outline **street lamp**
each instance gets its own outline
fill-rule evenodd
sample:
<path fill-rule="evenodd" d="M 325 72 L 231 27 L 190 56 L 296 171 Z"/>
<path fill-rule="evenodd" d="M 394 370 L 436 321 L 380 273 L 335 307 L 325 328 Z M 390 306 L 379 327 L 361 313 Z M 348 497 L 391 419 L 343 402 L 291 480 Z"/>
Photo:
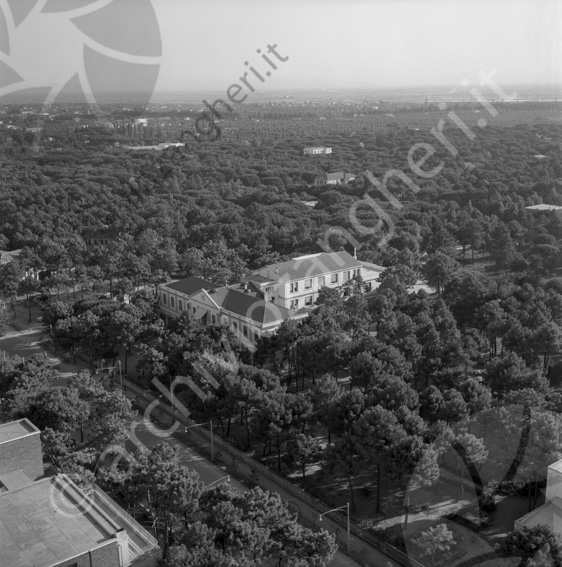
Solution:
<path fill-rule="evenodd" d="M 210 427 L 211 447 L 211 460 L 214 461 L 214 440 L 213 429 L 213 425 L 212 418 L 209 423 L 210 423 Z M 201 422 L 203 423 L 194 424 L 185 428 L 185 434 L 191 428 L 200 426 L 207 425 L 207 422 Z"/>
<path fill-rule="evenodd" d="M 123 381 L 121 365 L 121 361 L 119 359 L 117 362 L 117 366 L 119 370 L 119 373 L 121 390 L 123 390 Z M 96 369 L 96 374 L 101 370 L 115 370 L 116 366 L 112 366 L 110 367 L 103 367 Z M 103 382 L 103 377 L 102 380 Z"/>
<path fill-rule="evenodd" d="M 228 483 L 229 481 L 230 483 L 230 475 L 226 475 L 226 476 L 220 478 L 212 482 L 205 486 L 205 488 L 208 488 L 215 484 L 220 482 L 226 479 Z"/>
<path fill-rule="evenodd" d="M 325 515 L 335 511 L 341 510 L 345 508 L 347 511 L 347 550 L 350 551 L 350 513 L 349 502 L 345 505 L 327 511 L 319 515 L 319 521 L 322 521 L 322 517 Z"/>

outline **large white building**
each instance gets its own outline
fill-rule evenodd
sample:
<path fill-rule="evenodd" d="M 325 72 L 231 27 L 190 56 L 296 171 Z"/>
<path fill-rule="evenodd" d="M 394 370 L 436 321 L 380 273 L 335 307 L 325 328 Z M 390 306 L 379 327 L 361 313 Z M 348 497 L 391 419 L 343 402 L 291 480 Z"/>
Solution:
<path fill-rule="evenodd" d="M 384 268 L 376 265 L 359 261 L 347 252 L 333 252 L 308 255 L 295 258 L 289 261 L 264 267 L 243 278 L 240 283 L 223 286 L 195 277 L 159 285 L 159 301 L 161 313 L 167 322 L 185 313 L 202 325 L 225 324 L 250 348 L 265 333 L 274 333 L 286 319 L 304 319 L 314 307 L 321 287 L 338 288 L 360 275 L 368 290 L 377 286 L 376 280 Z"/>
<path fill-rule="evenodd" d="M 256 271 L 245 278 L 264 293 L 269 301 L 289 309 L 313 308 L 319 292 L 322 287 L 334 288 L 339 287 L 355 277 L 361 276 L 368 286 L 377 278 L 383 268 L 373 278 L 371 273 L 367 274 L 364 264 L 346 252 L 335 252 L 333 253 L 321 253 L 297 257 L 287 262 L 270 265 Z"/>

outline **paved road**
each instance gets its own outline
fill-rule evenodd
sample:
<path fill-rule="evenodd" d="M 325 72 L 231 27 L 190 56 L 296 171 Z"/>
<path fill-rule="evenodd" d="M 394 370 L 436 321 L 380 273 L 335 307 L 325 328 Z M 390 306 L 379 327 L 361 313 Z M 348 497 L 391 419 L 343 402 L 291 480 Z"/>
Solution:
<path fill-rule="evenodd" d="M 143 446 L 150 449 L 157 445 L 160 441 L 165 441 L 178 449 L 180 463 L 187 467 L 195 470 L 199 475 L 202 482 L 207 486 L 213 483 L 217 483 L 221 479 L 242 491 L 249 489 L 228 473 L 228 471 L 221 469 L 206 459 L 189 446 L 145 419 L 142 415 L 138 415 L 129 423 L 130 433 L 129 440 L 127 443 L 127 450 L 132 451 L 135 447 Z M 226 479 L 227 475 L 231 480 Z"/>
<path fill-rule="evenodd" d="M 173 433 L 167 431 L 164 427 L 160 427 L 140 414 L 129 424 L 130 432 L 130 440 L 126 449 L 131 450 L 136 446 L 143 445 L 150 449 L 161 441 L 165 441 L 178 448 L 180 462 L 186 466 L 197 471 L 202 481 L 207 485 L 218 481 L 228 475 L 230 476 L 230 484 L 243 491 L 249 488 L 228 473 L 225 469 L 218 467 L 202 456 L 189 446 L 189 441 L 181 427 Z M 309 519 L 318 515 L 315 511 L 302 502 L 297 502 L 293 496 L 279 487 L 274 486 L 265 479 L 260 479 L 259 483 L 261 487 L 270 491 L 279 493 L 282 499 L 290 504 L 292 509 L 305 514 Z M 330 564 L 331 567 L 359 567 L 359 564 L 339 550 Z M 320 525 L 317 520 L 315 524 L 332 532 L 341 532 L 339 526 L 325 517 Z M 201 445 L 205 445 L 205 440 L 197 435 L 196 430 L 191 430 L 189 436 L 193 438 L 195 442 Z M 239 469 L 241 473 L 240 477 L 249 476 L 250 472 L 248 467 L 241 463 Z M 386 567 L 386 563 L 382 562 L 376 566 Z"/>
<path fill-rule="evenodd" d="M 210 462 L 194 450 L 189 444 L 188 438 L 181 429 L 174 433 L 167 432 L 140 415 L 129 423 L 130 433 L 129 450 L 140 444 L 150 448 L 163 440 L 178 448 L 180 463 L 196 470 L 206 485 L 218 481 L 228 475 L 226 471 Z M 61 374 L 61 383 L 67 377 L 88 366 L 83 363 L 75 364 L 64 363 L 46 352 L 43 347 L 46 337 L 39 322 L 28 323 L 26 317 L 18 320 L 18 329 L 7 327 L 7 331 L 0 339 L 0 349 L 10 354 L 17 354 L 21 356 L 29 356 L 36 354 L 46 355 Z M 345 546 L 346 532 L 330 519 L 330 515 L 324 516 L 321 523 L 318 520 L 318 512 L 267 478 L 259 479 L 260 486 L 270 491 L 279 493 L 282 499 L 288 502 L 292 509 L 313 522 L 315 526 L 321 527 L 332 533 L 337 533 L 340 545 Z M 389 558 L 370 546 L 367 547 L 372 560 L 368 567 L 398 567 Z M 330 564 L 331 567 L 359 567 L 359 564 L 339 550 Z M 351 548 L 358 552 L 365 548 L 365 544 L 351 537 Z M 197 435 L 197 429 L 193 428 L 188 435 L 201 445 L 205 445 L 205 440 Z M 230 474 L 230 483 L 241 490 L 249 489 Z M 240 462 L 239 468 L 243 474 L 239 477 L 249 476 L 249 467 Z"/>
<path fill-rule="evenodd" d="M 203 448 L 203 452 L 210 453 L 209 441 L 198 433 L 198 428 L 191 429 L 188 438 L 181 427 L 176 428 L 164 424 L 160 427 L 151 422 L 148 416 L 138 415 L 130 426 L 130 439 L 137 439 L 149 448 L 163 440 L 179 448 L 180 462 L 198 471 L 205 483 L 212 482 L 226 475 L 226 470 L 219 469 L 213 464 L 191 448 L 192 442 Z M 282 486 L 268 478 L 260 476 L 257 482 L 262 488 L 279 494 L 283 500 L 289 504 L 290 508 L 315 526 L 337 534 L 340 549 L 346 548 L 347 540 L 346 530 L 342 529 L 340 525 L 332 521 L 329 515 L 324 516 L 320 523 L 317 510 L 296 497 Z M 350 544 L 353 551 L 357 553 L 363 552 L 371 558 L 367 567 L 398 567 L 398 564 L 375 548 L 356 538 L 351 534 Z M 342 551 L 338 551 L 331 563 L 331 567 L 359 567 L 358 563 L 350 558 Z M 237 466 L 238 478 L 245 479 L 251 476 L 251 467 L 240 461 Z M 239 482 L 235 485 L 242 490 L 248 490 L 243 484 Z M 153 415 L 158 416 L 160 412 L 155 410 Z"/>

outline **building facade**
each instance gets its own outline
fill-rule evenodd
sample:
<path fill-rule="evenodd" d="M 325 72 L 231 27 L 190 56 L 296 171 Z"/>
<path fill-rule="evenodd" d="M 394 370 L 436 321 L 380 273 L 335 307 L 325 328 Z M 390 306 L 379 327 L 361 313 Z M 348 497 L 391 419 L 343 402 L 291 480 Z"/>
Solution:
<path fill-rule="evenodd" d="M 13 471 L 20 470 L 31 480 L 35 480 L 43 476 L 43 464 L 42 449 L 40 437 L 40 432 L 27 418 L 16 421 L 0 425 L 0 475 L 10 475 Z"/>
<path fill-rule="evenodd" d="M 159 307 L 164 319 L 169 322 L 185 313 L 203 327 L 211 325 L 225 325 L 251 350 L 255 349 L 255 344 L 263 334 L 269 332 L 273 333 L 285 320 L 305 318 L 308 314 L 307 310 L 288 309 L 267 300 L 262 292 L 254 286 L 244 282 L 234 285 L 222 286 L 194 277 L 159 286 Z"/>
<path fill-rule="evenodd" d="M 384 268 L 359 261 L 347 252 L 315 254 L 297 257 L 289 261 L 264 267 L 246 276 L 237 284 L 223 286 L 195 277 L 159 285 L 159 308 L 164 319 L 168 322 L 185 313 L 203 326 L 221 324 L 227 326 L 251 351 L 262 334 L 275 332 L 283 322 L 290 319 L 299 320 L 306 318 L 314 306 L 321 288 L 340 288 L 350 284 L 353 279 L 361 278 L 367 292 L 377 286 L 376 280 Z"/>

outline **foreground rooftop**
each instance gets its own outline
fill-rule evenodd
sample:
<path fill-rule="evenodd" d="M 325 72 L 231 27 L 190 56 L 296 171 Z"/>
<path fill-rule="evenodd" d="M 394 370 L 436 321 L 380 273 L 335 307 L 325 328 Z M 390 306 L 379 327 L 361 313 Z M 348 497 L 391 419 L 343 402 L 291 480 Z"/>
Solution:
<path fill-rule="evenodd" d="M 129 537 L 128 552 L 130 560 L 142 555 L 148 550 L 157 549 L 157 542 L 141 528 L 123 521 L 124 512 L 120 512 L 110 504 L 92 494 L 88 495 L 63 474 L 0 493 L 0 566 L 5 567 L 50 567 L 70 560 L 107 544 L 125 529 Z"/>
<path fill-rule="evenodd" d="M 0 424 L 0 444 L 20 439 L 29 435 L 41 433 L 29 420 L 24 418 L 24 419 L 3 424 Z"/>

